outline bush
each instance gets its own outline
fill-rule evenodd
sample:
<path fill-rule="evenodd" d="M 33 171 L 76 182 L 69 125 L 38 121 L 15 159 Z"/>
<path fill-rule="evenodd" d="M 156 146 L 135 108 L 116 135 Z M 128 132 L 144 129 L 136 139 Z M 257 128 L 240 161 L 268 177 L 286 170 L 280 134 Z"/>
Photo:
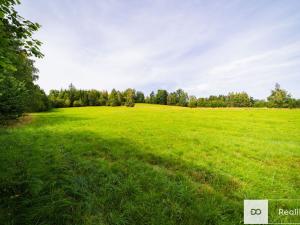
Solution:
<path fill-rule="evenodd" d="M 57 99 L 50 100 L 51 106 L 56 108 L 60 108 L 64 107 L 64 102 L 66 102 L 62 99 L 57 98 Z"/>
<path fill-rule="evenodd" d="M 24 83 L 11 76 L 1 76 L 0 74 L 0 122 L 2 123 L 6 120 L 10 119 L 14 119 L 20 116 L 24 113 L 26 106 L 27 89 L 25 87 Z"/>
<path fill-rule="evenodd" d="M 267 107 L 267 102 L 263 100 L 255 100 L 254 103 L 253 107 L 262 108 L 263 107 Z"/>
<path fill-rule="evenodd" d="M 66 107 L 70 107 L 71 103 L 70 99 L 66 99 L 64 102 L 64 106 Z"/>
<path fill-rule="evenodd" d="M 197 106 L 197 98 L 194 96 L 190 96 L 189 99 L 188 106 L 192 108 L 198 107 Z"/>
<path fill-rule="evenodd" d="M 75 100 L 73 103 L 74 108 L 75 107 L 79 107 L 83 106 L 82 101 L 80 100 Z"/>
<path fill-rule="evenodd" d="M 113 89 L 110 94 L 109 97 L 109 105 L 112 106 L 119 106 L 121 105 L 121 101 L 120 103 L 118 92 L 114 89 Z"/>
<path fill-rule="evenodd" d="M 29 91 L 30 99 L 27 104 L 26 111 L 31 112 L 40 112 L 49 110 L 51 107 L 50 101 L 45 93 L 38 85 L 34 85 L 34 87 Z"/>
<path fill-rule="evenodd" d="M 132 101 L 126 101 L 125 104 L 125 106 L 130 107 L 134 107 L 135 105 L 136 104 Z"/>
<path fill-rule="evenodd" d="M 123 94 L 124 100 L 125 100 L 124 105 L 128 107 L 134 107 L 135 105 L 135 91 L 136 90 L 132 89 L 128 88 L 130 89 L 125 90 Z"/>

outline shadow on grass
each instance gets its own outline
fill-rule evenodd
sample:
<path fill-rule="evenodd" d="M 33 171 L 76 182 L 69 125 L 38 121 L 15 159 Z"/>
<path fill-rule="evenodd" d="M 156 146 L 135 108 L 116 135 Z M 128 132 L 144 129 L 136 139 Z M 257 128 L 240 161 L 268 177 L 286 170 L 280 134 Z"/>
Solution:
<path fill-rule="evenodd" d="M 90 118 L 82 116 L 75 116 L 66 114 L 66 115 L 57 114 L 53 113 L 49 114 L 49 112 L 45 112 L 44 114 L 40 113 L 36 122 L 34 125 L 37 126 L 45 126 L 45 123 L 47 126 L 58 125 L 58 124 L 61 125 L 68 123 L 81 122 L 87 121 L 93 119 L 91 118 Z"/>
<path fill-rule="evenodd" d="M 205 168 L 201 168 L 188 164 L 181 160 L 145 152 L 143 147 L 124 139 L 106 139 L 93 132 L 50 133 L 23 129 L 23 131 L 9 134 L 2 133 L 0 137 L 1 144 L 0 151 L 0 224 L 165 224 L 239 224 L 241 220 L 241 205 L 239 199 L 234 197 L 234 193 L 238 188 L 238 184 L 233 180 L 222 175 L 213 173 Z"/>

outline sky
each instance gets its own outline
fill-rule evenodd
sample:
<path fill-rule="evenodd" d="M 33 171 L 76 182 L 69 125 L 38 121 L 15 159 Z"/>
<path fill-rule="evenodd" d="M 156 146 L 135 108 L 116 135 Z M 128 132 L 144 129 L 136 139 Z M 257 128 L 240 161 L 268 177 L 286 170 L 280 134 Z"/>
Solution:
<path fill-rule="evenodd" d="M 277 82 L 295 97 L 300 98 L 300 0 L 294 0 L 183 0 L 50 0 L 22 0 L 17 9 L 23 17 L 39 23 L 42 27 L 34 36 L 44 43 L 41 49 L 46 57 L 36 60 L 36 67 L 40 70 L 38 84 L 45 90 L 65 88 L 72 82 L 76 88 L 87 89 L 110 90 L 114 88 L 121 90 L 131 87 L 149 94 L 150 90 L 165 89 L 171 91 L 182 88 L 190 94 L 200 97 L 234 92 L 245 91 L 255 98 L 266 98 Z"/>

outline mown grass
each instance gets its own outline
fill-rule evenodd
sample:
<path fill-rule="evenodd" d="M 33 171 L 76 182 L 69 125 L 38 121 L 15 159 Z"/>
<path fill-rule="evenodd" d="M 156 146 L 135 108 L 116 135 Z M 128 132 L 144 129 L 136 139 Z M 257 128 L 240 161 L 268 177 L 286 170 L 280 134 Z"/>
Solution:
<path fill-rule="evenodd" d="M 0 129 L 0 224 L 182 224 L 241 224 L 243 217 L 243 199 L 280 198 L 299 198 L 300 190 L 300 110 L 250 109 L 194 109 L 178 107 L 138 104 L 135 108 L 115 107 L 92 107 L 57 109 L 51 112 L 32 114 L 33 122 L 20 126 Z"/>

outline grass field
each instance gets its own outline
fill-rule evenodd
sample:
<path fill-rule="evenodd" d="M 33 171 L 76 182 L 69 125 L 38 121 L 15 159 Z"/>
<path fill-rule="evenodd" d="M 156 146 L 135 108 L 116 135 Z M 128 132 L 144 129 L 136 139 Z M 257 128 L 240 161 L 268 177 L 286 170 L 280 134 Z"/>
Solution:
<path fill-rule="evenodd" d="M 134 108 L 118 107 L 92 107 L 57 109 L 46 113 L 30 114 L 31 121 L 22 125 L 0 129 L 0 224 L 169 224 L 241 224 L 243 220 L 243 200 L 247 198 L 251 199 L 276 198 L 300 198 L 300 110 L 252 109 L 194 109 L 179 107 L 138 104 Z"/>

